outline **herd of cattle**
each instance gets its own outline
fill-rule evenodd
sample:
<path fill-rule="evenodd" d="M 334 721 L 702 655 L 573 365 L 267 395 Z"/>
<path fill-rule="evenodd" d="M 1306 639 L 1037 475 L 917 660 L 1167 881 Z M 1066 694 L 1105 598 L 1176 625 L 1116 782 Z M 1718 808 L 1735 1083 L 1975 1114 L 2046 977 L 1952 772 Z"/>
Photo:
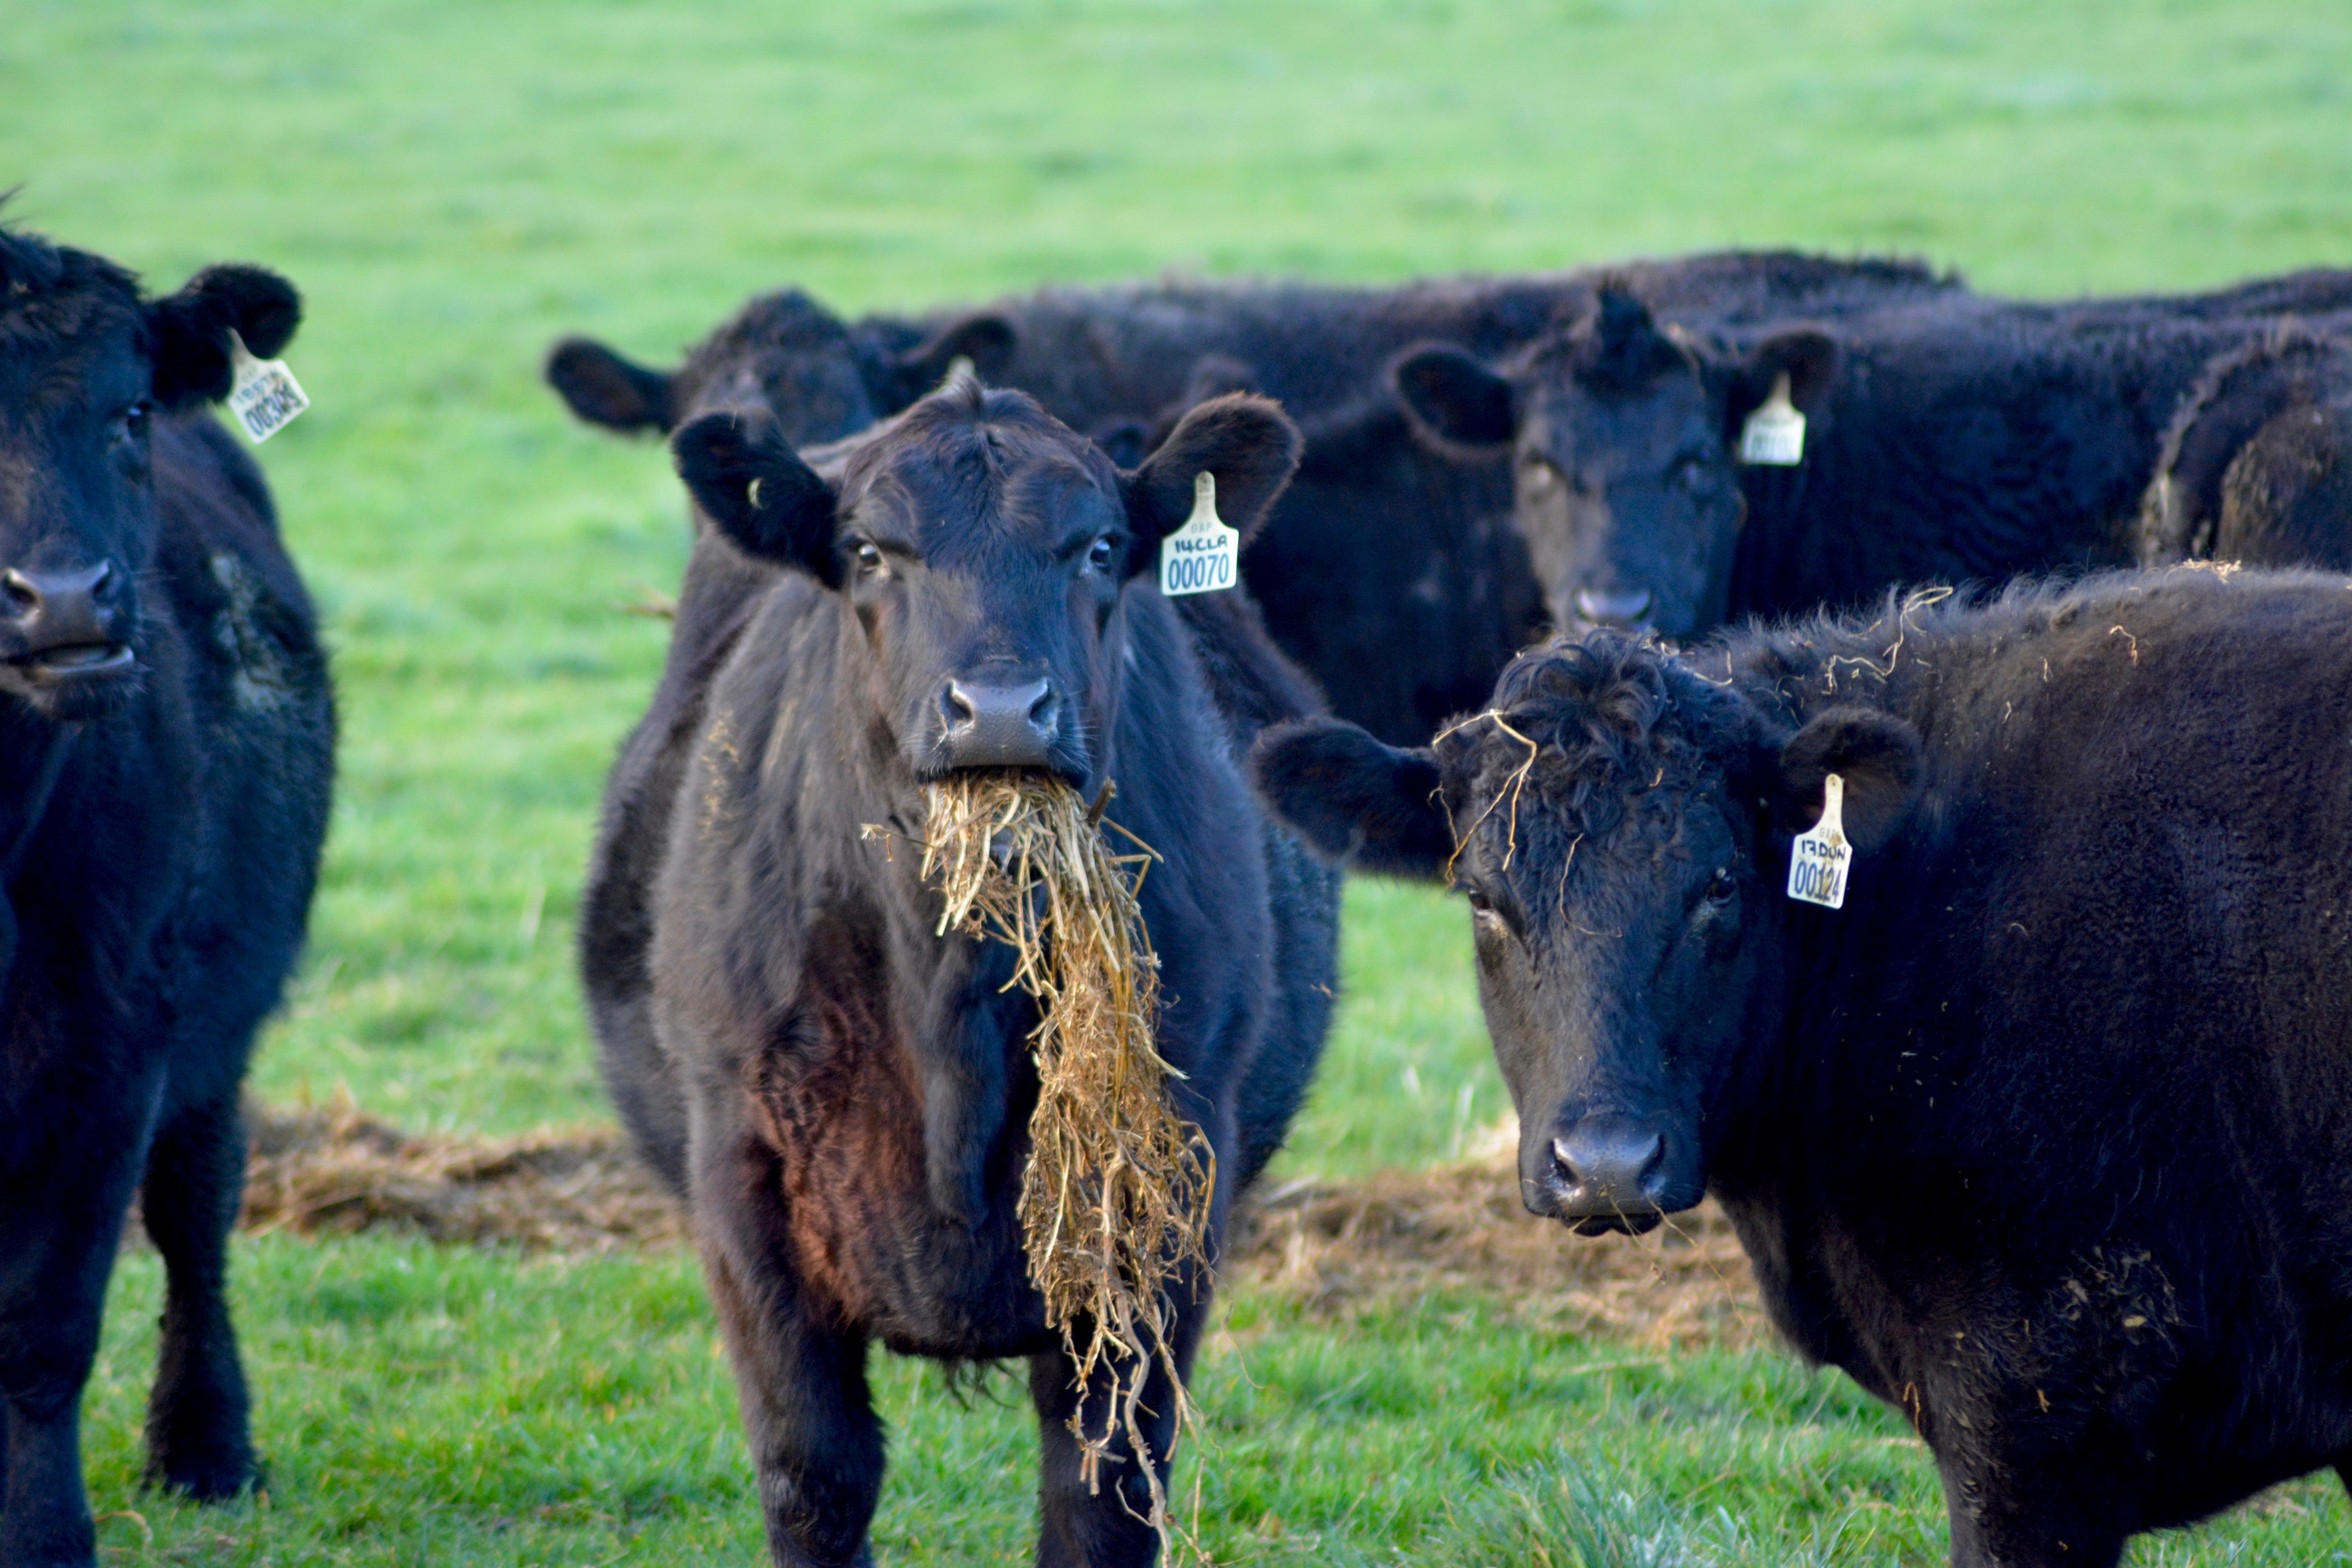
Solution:
<path fill-rule="evenodd" d="M 1069 1427 L 1108 1385 L 1078 1382 L 1029 1281 L 1015 1218 L 1038 1016 L 1004 950 L 938 931 L 938 895 L 866 824 L 919 837 L 925 784 L 965 766 L 1050 770 L 1160 854 L 1141 897 L 1160 963 L 1171 1093 L 1216 1152 L 1218 1226 L 1284 1140 L 1329 1026 L 1344 869 L 1447 881 L 1471 904 L 1483 1005 L 1519 1115 L 1522 1198 L 1580 1233 L 1648 1230 L 1713 1193 L 1735 1221 L 1776 1325 L 1906 1414 L 1942 1472 L 1957 1564 L 2114 1564 L 2130 1533 L 2188 1521 L 2352 1451 L 2352 271 L 2305 272 L 2201 295 L 2019 303 L 1914 263 L 1730 252 L 1525 278 L 1351 289 L 1285 283 L 1052 289 L 981 308 L 845 322 L 797 291 L 759 298 L 667 372 L 582 339 L 557 345 L 547 377 L 583 419 L 666 437 L 696 518 L 666 672 L 612 773 L 581 910 L 581 972 L 607 1080 L 635 1145 L 690 1211 L 738 1380 L 772 1551 L 784 1565 L 863 1563 L 885 1455 L 864 1372 L 869 1346 L 951 1360 L 1027 1357 L 1042 1438 L 1040 1563 L 1144 1563 L 1173 1429 L 1091 1463 Z M 147 1436 L 152 1480 L 206 1500 L 253 1479 L 246 1392 L 222 1289 L 246 1152 L 237 1094 L 253 1038 L 298 954 L 327 818 L 335 721 L 324 654 L 258 468 L 212 416 L 237 366 L 289 341 L 300 304 L 274 273 L 224 265 L 157 299 L 108 261 L 11 228 L 0 246 L 0 1568 L 94 1562 L 76 1426 L 111 1261 L 134 1194 L 169 1278 Z M 1164 597 L 1153 565 L 1206 476 L 1244 546 L 1242 588 Z M 1189 1367 L 1207 1300 L 1171 1303 Z"/>

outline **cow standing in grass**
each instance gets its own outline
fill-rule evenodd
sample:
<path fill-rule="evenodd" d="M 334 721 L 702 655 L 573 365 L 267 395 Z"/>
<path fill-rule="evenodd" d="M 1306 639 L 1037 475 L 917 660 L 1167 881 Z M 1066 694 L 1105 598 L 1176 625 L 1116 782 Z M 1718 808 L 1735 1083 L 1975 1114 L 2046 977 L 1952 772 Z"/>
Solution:
<path fill-rule="evenodd" d="M 1902 582 L 2001 581 L 2021 573 L 2129 563 L 2133 516 L 2177 404 L 2215 355 L 2263 336 L 2283 314 L 2352 309 L 2352 271 L 2321 271 L 2259 280 L 2207 294 L 2035 304 L 1958 294 L 1901 302 L 1830 321 L 1715 326 L 1672 312 L 1638 279 L 1605 290 L 1587 316 L 1492 366 L 1453 344 L 1404 353 L 1391 368 L 1398 396 L 1429 447 L 1476 466 L 1507 458 L 1516 466 L 1516 517 L 1557 626 L 1633 625 L 1685 639 L 1738 619 L 1861 604 Z M 1749 442 L 1749 425 L 1769 408 L 1785 440 Z"/>
<path fill-rule="evenodd" d="M 1585 1232 L 1647 1230 L 1713 1191 L 1738 1227 L 1774 1322 L 1805 1355 L 1838 1365 L 1913 1422 L 1939 1466 L 1962 1568 L 2107 1568 L 2133 1532 L 2186 1523 L 2315 1467 L 2352 1465 L 2352 584 L 2339 577 L 2176 570 L 2016 590 L 1996 600 L 1737 632 L 1683 656 L 1612 630 L 1523 656 L 1483 710 L 1421 750 L 1397 751 L 1328 721 L 1269 731 L 1253 760 L 1265 798 L 1326 852 L 1453 881 L 1470 895 L 1486 1017 L 1520 1116 L 1519 1183 L 1528 1207 Z M 1852 859 L 1843 909 L 1790 896 L 1792 837 L 1818 826 L 1834 776 Z"/>
<path fill-rule="evenodd" d="M 1299 472 L 1241 563 L 1276 642 L 1322 683 L 1335 710 L 1396 742 L 1425 735 L 1435 719 L 1484 694 L 1505 662 L 1541 629 L 1542 605 L 1511 518 L 1509 462 L 1457 463 L 1417 444 L 1381 378 L 1389 357 L 1415 342 L 1442 339 L 1474 355 L 1500 356 L 1591 306 L 1600 268 L 1518 277 L 1439 279 L 1380 289 L 1283 281 L 1159 282 L 1043 289 L 979 309 L 844 321 L 797 290 L 754 299 L 671 372 L 634 363 L 593 340 L 567 339 L 550 355 L 547 378 L 579 416 L 611 429 L 669 431 L 700 407 L 765 403 L 796 447 L 853 435 L 933 388 L 955 357 L 969 359 L 983 380 L 1032 392 L 1053 416 L 1097 437 L 1122 464 L 1135 464 L 1200 400 L 1237 390 L 1275 397 L 1301 424 L 1307 439 Z M 1723 252 L 1627 263 L 1619 272 L 1664 305 L 1711 323 L 1818 316 L 1958 291 L 1958 280 L 1914 262 L 1819 258 L 1788 252 Z"/>
<path fill-rule="evenodd" d="M 1050 770 L 1090 798 L 1115 781 L 1108 816 L 1159 853 L 1140 896 L 1162 975 L 1158 1051 L 1181 1073 L 1169 1091 L 1217 1153 L 1213 1224 L 1275 1150 L 1306 1089 L 1328 1016 L 1338 889 L 1259 814 L 1237 770 L 1235 741 L 1263 721 L 1220 706 L 1217 691 L 1281 660 L 1195 631 L 1156 591 L 1159 541 L 1185 521 L 1204 470 L 1230 523 L 1254 528 L 1291 472 L 1297 437 L 1270 403 L 1234 396 L 1192 411 L 1142 468 L 1128 474 L 1027 398 L 961 378 L 818 472 L 797 458 L 763 409 L 701 416 L 674 437 L 679 469 L 714 528 L 697 562 L 735 556 L 683 596 L 671 679 L 615 775 L 582 938 L 608 1076 L 640 1148 L 687 1195 L 735 1366 L 772 1550 L 780 1564 L 862 1562 L 884 1458 L 863 1370 L 870 1344 L 950 1360 L 1026 1356 L 1043 1436 L 1040 1563 L 1133 1563 L 1155 1554 L 1147 1464 L 1164 1478 L 1173 1444 L 1171 1391 L 1154 1382 L 1146 1455 L 1118 1445 L 1096 1490 L 1083 1476 L 1072 1415 L 1099 1432 L 1109 1372 L 1081 1387 L 1030 1281 L 1015 1208 L 1037 1081 L 1027 1045 L 1038 1011 L 1012 981 L 1011 950 L 939 929 L 940 904 L 905 843 L 866 837 L 866 824 L 919 837 L 926 783 L 969 766 Z M 1208 1302 L 1175 1291 L 1176 1353 L 1188 1366 Z M 644 994 L 596 982 L 603 964 L 643 976 Z M 1297 710 L 1275 685 L 1259 685 L 1261 709 Z"/>
<path fill-rule="evenodd" d="M 131 277 L 100 258 L 0 230 L 0 1565 L 90 1564 L 94 1535 L 80 1476 L 77 1413 L 98 1344 L 103 1295 L 134 1187 L 169 1279 L 147 1434 L 151 1479 L 203 1500 L 230 1497 L 253 1479 L 247 1395 L 224 1295 L 226 1237 L 240 1204 L 247 1149 L 236 1102 L 251 1045 L 300 948 L 328 813 L 334 724 L 327 671 L 306 593 L 284 551 L 261 474 L 205 409 L 230 390 L 230 332 L 268 355 L 295 331 L 299 305 L 285 280 L 252 267 L 215 267 L 170 297 L 142 301 Z"/>

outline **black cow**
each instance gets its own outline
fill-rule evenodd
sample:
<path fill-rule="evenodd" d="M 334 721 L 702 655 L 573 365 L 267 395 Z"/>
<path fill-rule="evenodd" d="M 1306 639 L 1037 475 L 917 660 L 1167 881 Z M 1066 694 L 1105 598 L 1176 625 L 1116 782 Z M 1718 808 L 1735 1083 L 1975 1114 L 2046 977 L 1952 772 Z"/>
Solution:
<path fill-rule="evenodd" d="M 2167 433 L 2142 507 L 2137 552 L 2143 565 L 2210 559 L 2255 565 L 2300 565 L 2352 571 L 2352 346 L 2325 326 L 2292 323 L 2218 360 L 2188 395 Z"/>
<path fill-rule="evenodd" d="M 1115 780 L 1109 816 L 1160 852 L 1141 895 L 1163 973 L 1160 1051 L 1186 1076 L 1171 1089 L 1218 1152 L 1217 1218 L 1276 1148 L 1319 1054 L 1335 970 L 1337 883 L 1258 813 L 1233 760 L 1267 719 L 1312 711 L 1311 693 L 1244 615 L 1179 618 L 1148 574 L 1160 538 L 1190 514 L 1194 474 L 1213 471 L 1226 521 L 1254 528 L 1290 474 L 1297 437 L 1272 404 L 1237 395 L 1193 410 L 1141 469 L 1127 474 L 1021 393 L 986 391 L 962 376 L 814 471 L 794 455 L 764 409 L 707 414 L 676 434 L 678 468 L 712 526 L 698 542 L 663 689 L 615 771 L 583 918 L 583 953 L 608 1077 L 639 1148 L 688 1200 L 736 1367 L 775 1560 L 787 1564 L 860 1562 L 884 1459 L 862 1370 L 868 1344 L 950 1360 L 1027 1356 L 1044 1443 L 1041 1563 L 1149 1562 L 1148 1484 L 1130 1452 L 1091 1493 L 1067 1422 L 1084 1400 L 1099 1427 L 1103 1385 L 1079 1390 L 1028 1279 L 1014 1209 L 1036 1081 L 1025 1043 L 1037 1017 L 1000 945 L 936 932 L 940 906 L 905 847 L 860 839 L 866 823 L 919 834 L 924 783 L 969 763 L 1049 768 L 1090 795 Z M 1188 1363 L 1207 1304 L 1178 1291 L 1179 1352 Z M 1147 1461 L 1164 1477 L 1172 1440 L 1162 1388 Z"/>
<path fill-rule="evenodd" d="M 1517 519 L 1559 625 L 1640 625 L 1684 638 L 1738 618 L 1862 603 L 1900 582 L 2005 579 L 2019 573 L 2128 563 L 2137 504 L 2178 401 L 2214 355 L 2263 334 L 2280 311 L 2352 308 L 2352 272 L 2320 272 L 2252 283 L 2210 295 L 2039 305 L 1958 295 L 1825 321 L 1726 331 L 1682 321 L 1636 282 L 1607 289 L 1586 318 L 1493 367 L 1451 344 L 1403 353 L 1391 369 L 1399 397 L 1432 448 L 1480 463 L 1511 453 L 1517 465 Z M 1779 386 L 1805 422 L 1795 463 L 1740 460 L 1749 421 Z"/>
<path fill-rule="evenodd" d="M 1434 720 L 1486 692 L 1503 663 L 1541 628 L 1542 605 L 1510 516 L 1508 463 L 1463 468 L 1418 446 L 1384 388 L 1383 365 L 1412 342 L 1443 339 L 1481 357 L 1503 354 L 1590 305 L 1595 268 L 1516 279 L 1449 279 L 1378 289 L 1280 282 L 1133 284 L 1045 289 L 976 310 L 843 322 L 797 291 L 755 299 L 671 373 L 641 366 L 587 339 L 565 340 L 550 357 L 548 379 L 580 416 L 612 428 L 671 430 L 698 408 L 765 400 L 796 444 L 835 439 L 908 404 L 961 355 L 984 380 L 1032 392 L 1049 411 L 1131 465 L 1204 397 L 1243 389 L 1275 397 L 1307 427 L 1303 468 L 1242 564 L 1275 640 L 1323 684 L 1338 711 L 1400 742 L 1427 733 Z M 1630 263 L 1623 273 L 1694 319 L 1734 321 L 1822 315 L 1958 289 L 1958 280 L 1914 263 L 1738 252 Z"/>
<path fill-rule="evenodd" d="M 169 1274 L 159 1368 L 147 1426 L 150 1479 L 205 1500 L 232 1496 L 253 1478 L 247 1394 L 223 1292 L 227 1234 L 241 1201 L 247 1148 L 236 1101 L 252 1042 L 299 949 L 327 818 L 334 725 L 328 676 L 307 595 L 284 551 L 261 474 L 204 406 L 229 393 L 232 330 L 257 354 L 273 354 L 296 331 L 299 303 L 283 279 L 250 266 L 213 267 L 168 297 L 142 301 L 132 276 L 102 258 L 0 229 L 0 1562 L 9 1568 L 95 1562 L 79 1457 L 78 1407 L 98 1344 L 104 1291 L 133 1191 Z"/>
<path fill-rule="evenodd" d="M 1265 797 L 1325 850 L 1454 881 L 1471 896 L 1484 1010 L 1521 1118 L 1520 1185 L 1528 1207 L 1584 1231 L 1646 1229 L 1713 1191 L 1736 1223 L 1775 1323 L 1808 1357 L 1837 1364 L 1916 1424 L 1943 1474 L 1957 1564 L 2026 1568 L 2115 1564 L 2127 1534 L 2190 1521 L 2288 1476 L 2352 1462 L 2352 942 L 2351 583 L 2341 577 L 2177 569 L 2014 589 L 1990 603 L 1907 606 L 1729 634 L 1685 656 L 1607 628 L 1522 657 L 1482 710 L 1415 752 L 1327 722 L 1268 731 L 1253 762 Z M 1816 825 L 1835 774 L 1851 858 L 1842 910 L 1790 898 L 1793 836 Z"/>

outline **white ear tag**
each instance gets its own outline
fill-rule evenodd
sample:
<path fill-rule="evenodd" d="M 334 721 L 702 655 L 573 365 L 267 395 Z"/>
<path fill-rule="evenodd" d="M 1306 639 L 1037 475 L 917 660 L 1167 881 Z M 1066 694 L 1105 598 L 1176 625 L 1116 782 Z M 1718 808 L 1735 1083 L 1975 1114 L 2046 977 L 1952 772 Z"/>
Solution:
<path fill-rule="evenodd" d="M 1842 909 L 1853 858 L 1853 847 L 1843 834 L 1842 822 L 1843 776 L 1832 773 L 1825 776 L 1823 809 L 1816 826 L 1793 839 L 1787 897 L 1833 910 Z"/>
<path fill-rule="evenodd" d="M 252 441 L 257 446 L 310 406 L 284 361 L 257 361 L 233 328 L 228 334 L 234 385 L 227 405 Z"/>
<path fill-rule="evenodd" d="M 1183 526 L 1162 540 L 1160 557 L 1160 589 L 1164 597 L 1233 588 L 1237 581 L 1239 532 L 1223 523 L 1216 510 L 1214 474 L 1204 469 L 1196 476 L 1194 510 Z"/>
<path fill-rule="evenodd" d="M 1743 428 L 1739 455 L 1741 462 L 1752 465 L 1791 466 L 1801 462 L 1806 418 L 1790 402 L 1790 377 L 1786 371 L 1779 373 L 1768 399 L 1750 414 Z"/>

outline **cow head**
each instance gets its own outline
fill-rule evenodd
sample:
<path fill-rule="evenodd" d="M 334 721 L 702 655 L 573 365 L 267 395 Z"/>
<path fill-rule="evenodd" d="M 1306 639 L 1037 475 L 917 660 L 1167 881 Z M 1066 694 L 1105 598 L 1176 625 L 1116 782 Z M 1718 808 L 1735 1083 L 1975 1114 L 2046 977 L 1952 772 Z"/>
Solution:
<path fill-rule="evenodd" d="M 1612 285 L 1600 289 L 1593 310 L 1571 328 L 1531 345 L 1497 371 L 1454 346 L 1409 349 L 1391 364 L 1391 384 L 1418 437 L 1435 450 L 1470 461 L 1511 452 L 1516 473 L 1515 513 L 1557 626 L 1635 626 L 1685 638 L 1722 623 L 1727 612 L 1738 538 L 1747 512 L 1736 463 L 1742 426 L 1785 374 L 1798 410 L 1818 418 L 1838 360 L 1833 340 L 1809 327 L 1778 331 L 1740 353 L 1720 350 L 1658 322 L 1634 294 Z"/>
<path fill-rule="evenodd" d="M 1863 857 L 1880 847 L 1906 816 L 1920 768 L 1918 739 L 1905 723 L 1869 708 L 1834 708 L 1796 729 L 1683 667 L 1653 643 L 1599 630 L 1523 655 L 1506 670 L 1487 710 L 1452 723 L 1428 749 L 1396 751 L 1337 721 L 1311 720 L 1268 731 L 1252 754 L 1254 781 L 1274 812 L 1326 853 L 1374 868 L 1449 879 L 1471 901 L 1482 1005 L 1521 1124 L 1519 1174 L 1526 1206 L 1590 1233 L 1645 1230 L 1703 1196 L 1712 1134 L 1747 1051 L 1777 1016 L 1792 921 L 1824 916 L 1783 898 L 1790 840 L 1820 816 L 1826 773 L 1844 777 L 1844 829 Z"/>
<path fill-rule="evenodd" d="M 962 374 L 856 447 L 832 480 L 799 459 L 764 408 L 704 416 L 679 430 L 672 442 L 680 473 L 706 514 L 746 552 L 803 571 L 842 595 L 864 632 L 890 750 L 916 783 L 966 766 L 1050 769 L 1090 795 L 1100 784 L 1125 671 L 1123 609 L 1135 595 L 1157 595 L 1152 568 L 1161 539 L 1190 517 L 1197 473 L 1213 473 L 1221 515 L 1246 535 L 1263 518 L 1297 462 L 1297 433 L 1275 404 L 1251 395 L 1224 396 L 1192 409 L 1141 468 L 1122 473 L 1096 445 L 1050 417 L 1024 393 L 989 390 Z"/>
<path fill-rule="evenodd" d="M 2307 563 L 2343 567 L 2347 542 L 2340 524 L 2328 524 L 2319 500 L 2340 448 L 2342 413 L 2330 407 L 2352 389 L 2352 346 L 2301 327 L 2290 326 L 2216 361 L 2183 400 L 2162 442 L 2153 477 L 2144 495 L 2137 542 L 2140 562 L 2152 565 L 2198 559 L 2242 560 L 2268 565 Z M 2242 457 L 2245 460 L 2237 509 L 2225 504 L 2225 490 Z M 2242 514 L 2230 539 L 2222 538 L 2225 509 Z M 2315 513 L 2307 522 L 2294 516 L 2298 510 Z"/>
<path fill-rule="evenodd" d="M 136 690 L 145 649 L 139 584 L 153 563 L 157 522 L 150 445 L 152 422 L 230 392 L 232 331 L 259 357 L 278 353 L 299 323 L 299 300 L 286 279 L 255 267 L 208 268 L 174 295 L 142 301 L 132 276 L 99 257 L 50 244 L 26 232 L 0 230 L 0 697 L 59 721 L 97 718 Z"/>
<path fill-rule="evenodd" d="M 555 344 L 545 365 L 546 380 L 580 418 L 614 430 L 670 432 L 699 413 L 733 406 L 763 405 L 777 417 L 785 439 L 797 447 L 832 441 L 860 432 L 936 388 L 958 358 L 968 360 L 983 379 L 994 375 L 1011 356 L 1013 329 L 1002 317 L 984 313 L 961 317 L 929 332 L 871 321 L 850 325 L 800 290 L 788 290 L 755 299 L 693 351 L 684 365 L 669 372 L 638 364 L 595 340 L 572 336 Z"/>

